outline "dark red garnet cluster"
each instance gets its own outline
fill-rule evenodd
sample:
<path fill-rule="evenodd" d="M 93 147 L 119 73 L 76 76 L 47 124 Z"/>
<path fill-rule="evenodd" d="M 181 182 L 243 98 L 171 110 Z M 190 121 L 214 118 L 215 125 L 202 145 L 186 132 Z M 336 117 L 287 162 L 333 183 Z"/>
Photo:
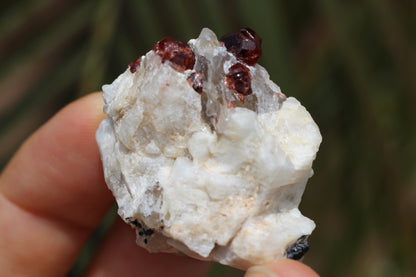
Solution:
<path fill-rule="evenodd" d="M 249 68 L 246 65 L 252 66 L 256 64 L 260 58 L 262 53 L 261 44 L 262 40 L 254 31 L 249 28 L 242 28 L 237 32 L 223 36 L 220 40 L 231 54 L 232 53 L 241 63 L 237 63 L 229 68 L 229 72 L 225 77 L 225 85 L 231 90 L 235 91 L 240 94 L 238 98 L 242 101 L 244 101 L 244 97 L 252 93 L 251 84 L 251 77 Z"/>
<path fill-rule="evenodd" d="M 250 69 L 246 66 L 254 66 L 258 61 L 262 53 L 261 44 L 262 40 L 254 31 L 249 28 L 241 28 L 238 32 L 225 35 L 220 40 L 222 44 L 226 47 L 227 51 L 233 54 L 239 62 L 230 67 L 224 79 L 225 84 L 227 88 L 238 93 L 238 97 L 243 103 L 245 96 L 252 94 Z M 170 37 L 166 37 L 155 44 L 153 51 L 162 58 L 162 63 L 169 61 L 170 66 L 179 72 L 183 72 L 189 69 L 193 69 L 195 64 L 195 56 L 190 46 L 186 43 Z M 197 93 L 202 93 L 203 85 L 202 74 L 198 72 L 194 72 L 188 76 L 187 81 Z M 141 62 L 141 57 L 129 64 L 131 73 L 135 73 L 140 66 Z"/>
<path fill-rule="evenodd" d="M 179 72 L 183 72 L 189 69 L 193 69 L 195 62 L 195 56 L 189 45 L 186 43 L 170 37 L 166 37 L 156 43 L 153 49 L 154 52 L 162 58 L 162 63 L 169 61 L 170 66 Z M 202 75 L 198 72 L 193 72 L 187 79 L 188 83 L 192 86 L 195 91 L 202 94 L 203 83 L 202 82 Z M 139 59 L 130 63 L 129 65 L 131 73 L 135 73 L 140 66 L 141 62 L 141 57 Z"/>
<path fill-rule="evenodd" d="M 195 62 L 195 57 L 190 47 L 187 43 L 174 39 L 170 37 L 166 37 L 161 40 L 154 45 L 153 51 L 157 54 L 162 58 L 162 62 L 169 61 L 171 62 L 171 66 L 176 70 L 180 72 L 183 72 L 188 69 L 193 69 Z"/>

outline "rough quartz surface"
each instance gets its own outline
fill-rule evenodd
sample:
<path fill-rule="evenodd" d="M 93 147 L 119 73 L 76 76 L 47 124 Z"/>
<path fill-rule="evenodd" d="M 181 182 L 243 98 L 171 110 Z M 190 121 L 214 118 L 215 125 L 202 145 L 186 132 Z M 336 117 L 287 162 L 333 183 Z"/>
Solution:
<path fill-rule="evenodd" d="M 203 29 L 199 37 L 188 42 L 195 56 L 195 66 L 191 69 L 175 70 L 178 66 L 164 60 L 152 50 L 135 62 L 111 84 L 103 86 L 104 111 L 109 117 L 102 121 L 96 135 L 102 158 L 106 182 L 116 198 L 119 208 L 119 215 L 136 229 L 138 244 L 152 252 L 182 253 L 201 260 L 211 260 L 243 269 L 256 264 L 270 262 L 279 258 L 293 256 L 293 251 L 303 250 L 304 241 L 315 227 L 314 222 L 301 214 L 298 208 L 306 183 L 313 173 L 311 166 L 320 145 L 321 137 L 318 127 L 304 107 L 294 98 L 283 95 L 277 85 L 270 80 L 267 71 L 259 65 L 243 65 L 249 69 L 251 94 L 246 95 L 238 93 L 227 82 L 231 67 L 242 62 L 226 49 L 211 30 Z M 193 83 L 195 78 L 192 74 L 198 74 L 198 93 Z M 300 257 L 304 253 L 294 253 Z"/>

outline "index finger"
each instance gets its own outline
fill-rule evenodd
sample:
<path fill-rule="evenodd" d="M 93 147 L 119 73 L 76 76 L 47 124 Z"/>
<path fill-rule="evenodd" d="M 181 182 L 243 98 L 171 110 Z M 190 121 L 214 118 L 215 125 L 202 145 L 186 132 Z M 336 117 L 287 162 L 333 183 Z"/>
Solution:
<path fill-rule="evenodd" d="M 95 132 L 99 123 L 105 117 L 102 112 L 103 102 L 99 93 L 95 93 L 74 102 L 63 109 L 30 137 L 21 147 L 0 176 L 0 266 L 0 271 L 8 276 L 55 276 L 64 275 L 72 265 L 86 239 L 99 222 L 113 201 L 111 194 L 105 186 L 99 153 L 95 138 Z"/>

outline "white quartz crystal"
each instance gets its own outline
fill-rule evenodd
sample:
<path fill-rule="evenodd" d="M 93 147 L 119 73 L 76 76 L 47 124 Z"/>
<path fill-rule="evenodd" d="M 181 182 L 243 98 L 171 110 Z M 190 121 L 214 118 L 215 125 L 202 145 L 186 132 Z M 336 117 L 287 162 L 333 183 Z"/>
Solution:
<path fill-rule="evenodd" d="M 108 116 L 101 124 L 96 135 L 102 158 L 106 182 L 116 198 L 121 218 L 136 228 L 138 244 L 152 252 L 179 252 L 201 260 L 211 260 L 243 269 L 253 265 L 269 262 L 287 256 L 287 251 L 301 238 L 306 238 L 313 230 L 316 224 L 299 212 L 298 206 L 307 181 L 313 174 L 311 167 L 321 141 L 319 129 L 305 108 L 294 98 L 284 96 L 277 85 L 270 81 L 268 73 L 261 65 L 248 66 L 252 79 L 252 94 L 243 104 L 225 84 L 224 77 L 230 66 L 239 61 L 221 45 L 212 31 L 203 28 L 199 38 L 188 41 L 197 60 L 194 69 L 178 72 L 153 51 L 149 51 L 143 58 L 135 74 L 128 69 L 111 84 L 103 86 L 105 106 L 104 111 Z M 204 75 L 203 94 L 197 93 L 187 81 L 187 77 L 196 70 Z"/>

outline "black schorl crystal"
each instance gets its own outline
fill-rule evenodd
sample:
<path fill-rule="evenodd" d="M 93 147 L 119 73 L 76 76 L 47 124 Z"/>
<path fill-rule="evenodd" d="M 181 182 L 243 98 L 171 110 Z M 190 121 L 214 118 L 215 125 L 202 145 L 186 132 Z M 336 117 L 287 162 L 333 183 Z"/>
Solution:
<path fill-rule="evenodd" d="M 302 236 L 291 246 L 287 249 L 286 254 L 287 258 L 295 260 L 300 260 L 306 253 L 309 249 L 310 247 L 306 240 L 307 240 L 307 236 Z"/>

